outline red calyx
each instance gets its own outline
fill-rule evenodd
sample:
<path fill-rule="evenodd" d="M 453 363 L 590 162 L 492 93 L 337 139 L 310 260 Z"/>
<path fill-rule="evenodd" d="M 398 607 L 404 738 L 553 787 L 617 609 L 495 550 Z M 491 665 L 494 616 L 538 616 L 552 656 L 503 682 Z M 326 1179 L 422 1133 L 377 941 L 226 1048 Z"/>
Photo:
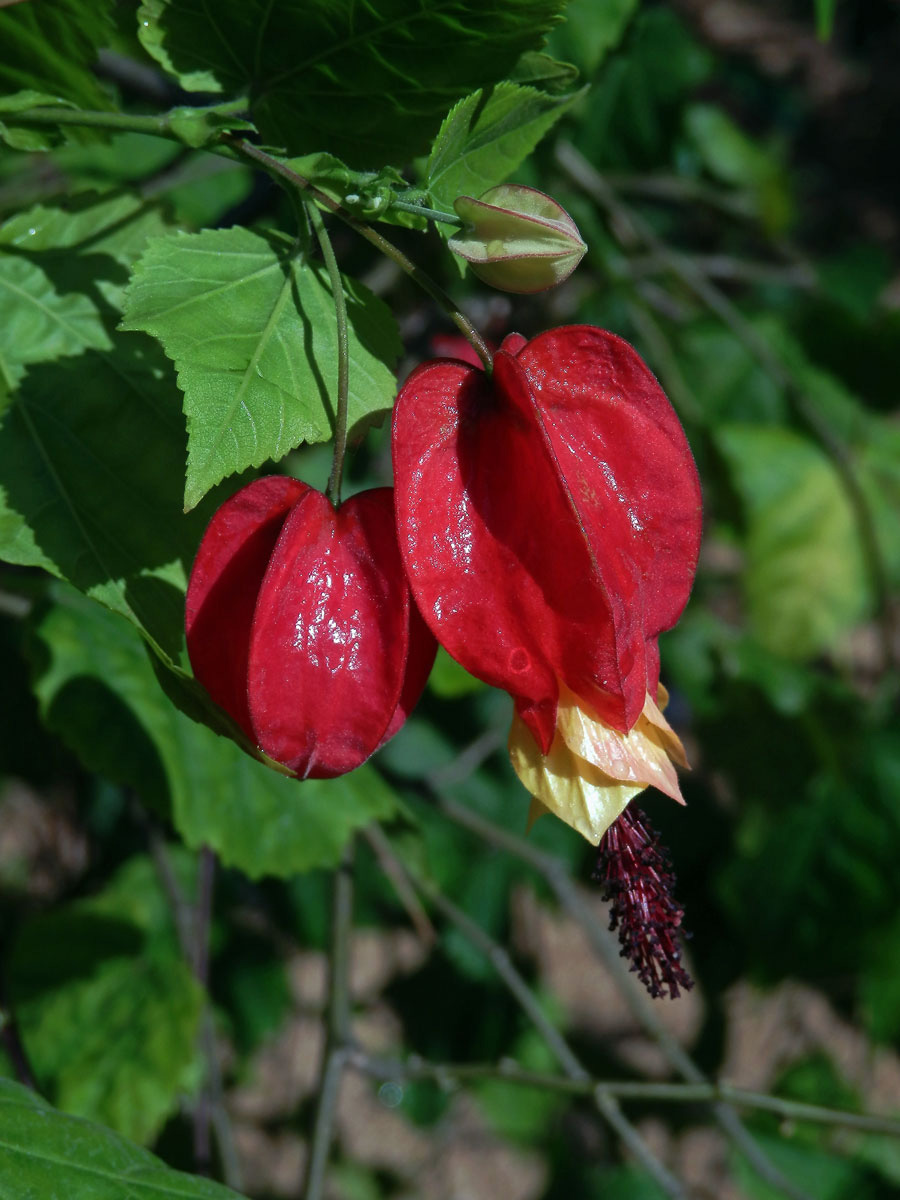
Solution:
<path fill-rule="evenodd" d="M 392 489 L 382 488 L 358 494 L 335 510 L 321 493 L 285 476 L 257 479 L 220 507 L 200 543 L 185 602 L 188 651 L 196 675 L 212 696 L 270 758 L 282 763 L 300 777 L 331 777 L 355 769 L 400 728 L 422 691 L 435 655 L 436 643 L 415 608 L 403 571 L 395 533 Z"/>
<path fill-rule="evenodd" d="M 701 507 L 698 476 L 682 429 L 660 386 L 634 350 L 616 336 L 587 325 L 550 330 L 527 343 L 519 334 L 508 337 L 495 356 L 493 376 L 454 360 L 433 360 L 416 369 L 401 390 L 394 412 L 393 449 L 398 531 L 405 566 L 419 608 L 437 638 L 471 673 L 512 693 L 521 714 L 546 754 L 554 733 L 559 678 L 615 729 L 630 730 L 641 711 L 648 688 L 654 696 L 658 675 L 657 635 L 675 623 L 689 595 L 699 546 Z"/>

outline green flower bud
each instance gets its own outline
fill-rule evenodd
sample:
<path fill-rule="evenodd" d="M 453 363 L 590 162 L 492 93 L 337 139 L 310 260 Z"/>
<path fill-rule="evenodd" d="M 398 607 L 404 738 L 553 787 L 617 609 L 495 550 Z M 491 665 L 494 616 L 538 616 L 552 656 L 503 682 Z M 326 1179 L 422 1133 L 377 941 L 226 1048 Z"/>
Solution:
<path fill-rule="evenodd" d="M 506 184 L 491 188 L 478 199 L 462 195 L 453 202 L 455 211 L 466 223 L 461 231 L 449 239 L 449 248 L 467 261 L 475 274 L 486 283 L 505 291 L 520 293 L 532 293 L 547 289 L 564 281 L 577 266 L 587 249 L 576 225 L 566 211 L 552 198 L 534 189 L 521 185 Z"/>

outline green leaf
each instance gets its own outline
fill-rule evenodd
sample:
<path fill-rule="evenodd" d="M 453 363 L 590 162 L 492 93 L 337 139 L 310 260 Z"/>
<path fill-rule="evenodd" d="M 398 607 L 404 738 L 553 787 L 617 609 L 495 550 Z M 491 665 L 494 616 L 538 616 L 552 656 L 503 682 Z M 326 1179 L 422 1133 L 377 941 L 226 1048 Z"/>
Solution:
<path fill-rule="evenodd" d="M 437 208 L 452 212 L 453 201 L 460 195 L 470 195 L 477 198 L 489 188 L 501 183 L 522 163 L 553 124 L 572 106 L 577 96 L 555 97 L 533 88 L 505 82 L 497 85 L 485 99 L 482 91 L 478 91 L 459 102 L 446 117 L 434 142 L 426 173 L 426 185 Z"/>
<path fill-rule="evenodd" d="M 829 41 L 833 32 L 834 20 L 837 7 L 837 0 L 815 0 L 816 28 L 817 35 L 821 41 Z"/>
<path fill-rule="evenodd" d="M 11 386 L 23 376 L 25 364 L 80 354 L 86 349 L 109 350 L 111 344 L 96 306 L 87 295 L 74 293 L 59 295 L 43 269 L 24 257 L 0 252 L 0 305 L 4 314 L 0 327 L 0 372 Z"/>
<path fill-rule="evenodd" d="M 434 665 L 428 680 L 428 687 L 439 698 L 451 700 L 483 690 L 487 686 L 480 680 L 471 675 L 443 649 L 439 646 Z"/>
<path fill-rule="evenodd" d="M 876 1200 L 879 1193 L 870 1186 L 866 1170 L 849 1160 L 810 1146 L 792 1144 L 782 1137 L 771 1135 L 757 1135 L 755 1140 L 766 1157 L 799 1189 L 818 1200 Z M 733 1153 L 733 1167 L 740 1192 L 751 1200 L 782 1200 L 784 1193 L 782 1189 L 763 1181 L 740 1153 Z"/>
<path fill-rule="evenodd" d="M 755 210 L 767 231 L 775 235 L 783 233 L 792 220 L 794 207 L 787 175 L 776 154 L 765 149 L 750 138 L 722 108 L 707 104 L 695 104 L 688 107 L 684 119 L 686 132 L 705 167 L 714 177 L 725 183 L 752 193 Z"/>
<path fill-rule="evenodd" d="M 206 146 L 215 141 L 222 130 L 245 131 L 254 129 L 252 123 L 237 117 L 226 107 L 225 111 L 218 105 L 203 107 L 181 106 L 170 110 L 168 116 L 170 128 L 185 145 L 195 149 Z"/>
<path fill-rule="evenodd" d="M 204 526 L 203 514 L 187 520 L 180 509 L 184 442 L 175 384 L 166 360 L 152 342 L 131 340 L 126 348 L 117 343 L 111 353 L 89 352 L 77 358 L 32 368 L 5 413 L 0 430 L 0 557 L 16 564 L 40 567 L 66 580 L 139 626 L 167 660 L 178 661 L 183 651 L 183 595 L 186 573 Z"/>
<path fill-rule="evenodd" d="M 390 166 L 377 171 L 354 171 L 334 155 L 322 152 L 288 160 L 287 165 L 319 190 L 356 215 L 368 220 L 377 219 L 409 227 L 423 229 L 427 227 L 427 220 L 398 210 L 391 211 L 391 203 L 397 196 L 410 201 L 416 195 L 400 172 Z M 424 202 L 424 196 L 419 192 L 420 202 Z"/>
<path fill-rule="evenodd" d="M 57 97 L 40 93 L 30 90 L 26 90 L 5 96 L 0 96 L 0 140 L 14 149 L 30 152 L 47 150 L 63 141 L 63 133 L 58 129 L 30 125 L 26 122 L 16 122 L 16 115 L 31 108 L 57 105 L 65 107 L 71 107 L 67 102 Z"/>
<path fill-rule="evenodd" d="M 176 366 L 188 421 L 189 445 L 185 507 L 191 509 L 211 487 L 230 474 L 280 458 L 300 444 L 330 439 L 336 402 L 337 344 L 333 302 L 324 269 L 305 260 L 292 244 L 276 237 L 265 238 L 240 228 L 155 239 L 138 264 L 126 298 L 125 330 L 144 330 L 159 338 Z M 350 430 L 359 429 L 391 408 L 396 388 L 392 367 L 400 348 L 396 327 L 388 309 L 362 286 L 345 279 L 350 335 Z"/>
<path fill-rule="evenodd" d="M 744 586 L 752 628 L 765 647 L 788 658 L 806 659 L 829 647 L 837 637 L 864 616 L 870 599 L 854 514 L 839 479 L 827 458 L 810 441 L 784 428 L 731 425 L 716 430 L 718 443 L 729 462 L 735 484 L 744 502 L 747 524 Z"/>
<path fill-rule="evenodd" d="M 57 294 L 92 309 L 96 325 L 83 321 L 81 347 L 75 347 L 72 322 L 67 327 L 78 355 L 31 366 L 5 406 L 0 430 L 0 558 L 22 565 L 37 566 L 69 581 L 138 624 L 165 660 L 178 661 L 183 652 L 183 595 L 186 573 L 209 514 L 183 515 L 181 483 L 185 456 L 184 426 L 174 372 L 158 346 L 149 338 L 118 334 L 113 327 L 128 265 L 140 252 L 149 236 L 164 227 L 157 209 L 134 196 L 93 194 L 74 198 L 68 207 L 40 207 L 10 219 L 0 229 L 0 239 L 16 247 L 18 253 L 0 256 L 34 278 L 52 280 Z M 42 320 L 52 310 L 45 300 Z M 14 352 L 29 344 L 23 336 Z"/>
<path fill-rule="evenodd" d="M 594 0 L 571 0 L 565 11 L 565 21 L 554 30 L 550 39 L 550 48 L 553 53 L 573 61 L 588 74 L 593 75 L 611 50 L 618 45 L 638 7 L 638 0 L 604 0 L 600 5 Z"/>
<path fill-rule="evenodd" d="M 180 1094 L 194 1092 L 202 1072 L 195 1048 L 204 995 L 185 962 L 173 957 L 163 960 L 140 957 L 107 960 L 89 979 L 77 980 L 20 1006 L 17 1014 L 33 1068 L 41 1081 L 49 1085 L 55 1103 L 68 1112 L 103 1123 L 140 1144 L 150 1142 L 177 1108 Z"/>
<path fill-rule="evenodd" d="M 211 846 L 225 862 L 253 876 L 281 875 L 337 864 L 350 833 L 368 823 L 395 815 L 395 795 L 369 765 L 339 779 L 299 781 L 277 774 L 175 708 L 159 688 L 142 642 L 125 621 L 69 591 L 35 623 L 35 688 L 43 717 L 91 769 L 128 786 L 170 812 L 178 830 L 190 847 Z"/>
<path fill-rule="evenodd" d="M 112 31 L 110 16 L 111 0 L 54 0 L 53 3 L 20 3 L 0 10 L 0 44 L 3 48 L 0 64 L 0 89 L 14 92 L 24 89 L 51 95 L 87 108 L 108 107 L 106 97 L 91 69 L 100 47 L 105 45 Z"/>
<path fill-rule="evenodd" d="M 275 6 L 266 0 L 223 0 L 215 6 L 180 0 L 146 0 L 139 12 L 140 35 L 146 49 L 188 89 L 250 95 L 252 116 L 266 142 L 294 154 L 326 149 L 352 164 L 371 168 L 404 161 L 423 152 L 447 108 L 464 94 L 505 77 L 525 51 L 538 49 L 564 6 L 562 0 L 460 0 L 370 0 L 366 3 L 309 4 L 304 0 L 285 0 Z"/>
<path fill-rule="evenodd" d="M 4 1200 L 46 1200 L 54 1196 L 65 1196 L 67 1200 L 122 1200 L 129 1195 L 144 1200 L 234 1200 L 238 1194 L 212 1181 L 172 1170 L 161 1161 L 99 1125 L 59 1113 L 28 1089 L 0 1078 L 0 1197 Z"/>
<path fill-rule="evenodd" d="M 579 71 L 572 63 L 559 61 L 547 54 L 537 51 L 530 51 L 522 55 L 509 75 L 509 81 L 513 83 L 533 86 L 554 95 L 571 93 L 578 83 Z"/>

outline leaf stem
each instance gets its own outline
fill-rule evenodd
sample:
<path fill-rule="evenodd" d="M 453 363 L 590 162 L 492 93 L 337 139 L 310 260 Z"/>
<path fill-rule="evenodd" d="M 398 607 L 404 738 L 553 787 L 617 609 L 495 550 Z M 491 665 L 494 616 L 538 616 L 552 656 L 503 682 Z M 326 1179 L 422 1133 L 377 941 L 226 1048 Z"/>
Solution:
<path fill-rule="evenodd" d="M 584 901 L 561 861 L 514 834 L 495 825 L 470 809 L 436 790 L 432 794 L 438 805 L 449 819 L 496 848 L 506 851 L 532 867 L 547 883 L 565 912 L 581 927 L 597 957 L 612 975 L 630 1011 L 672 1066 L 689 1085 L 710 1086 L 710 1082 L 665 1025 L 644 992 L 622 960 L 617 940 L 598 922 Z M 712 1100 L 711 1111 L 716 1121 L 757 1172 L 769 1185 L 795 1200 L 811 1200 L 809 1194 L 791 1182 L 760 1148 L 733 1107 L 724 1100 Z"/>
<path fill-rule="evenodd" d="M 353 912 L 354 864 L 354 844 L 351 839 L 334 874 L 331 919 L 330 973 L 328 996 L 326 1041 L 319 1084 L 317 1104 L 301 1196 L 306 1200 L 321 1200 L 324 1194 L 326 1170 L 330 1153 L 341 1079 L 347 1061 L 350 1019 L 350 972 Z"/>
<path fill-rule="evenodd" d="M 333 506 L 337 509 L 340 504 L 342 475 L 347 443 L 349 390 L 349 338 L 346 302 L 341 275 L 332 244 L 322 216 L 316 205 L 310 201 L 306 203 L 306 209 L 320 246 L 329 277 L 335 311 L 338 358 L 337 381 L 337 400 L 334 430 L 334 447 L 332 467 L 326 493 Z"/>
<path fill-rule="evenodd" d="M 6 119 L 18 125 L 41 126 L 74 126 L 101 129 L 111 132 L 128 132 L 154 135 L 182 141 L 172 124 L 172 117 L 178 110 L 162 113 L 141 115 L 111 111 L 94 111 L 59 106 L 39 106 L 8 114 Z M 246 98 L 237 99 L 212 106 L 215 112 L 223 115 L 235 115 L 246 112 L 248 107 Z M 198 107 L 197 112 L 205 111 Z"/>
<path fill-rule="evenodd" d="M 590 1077 L 558 1029 L 550 1023 L 541 1006 L 538 997 L 518 970 L 506 949 L 496 941 L 475 921 L 429 880 L 403 866 L 412 883 L 489 961 L 506 987 L 531 1021 L 559 1063 L 566 1079 L 589 1092 Z M 616 1098 L 610 1094 L 599 1094 L 595 1088 L 592 1094 L 597 1109 L 670 1200 L 686 1200 L 687 1194 L 681 1183 L 656 1156 L 636 1128 L 623 1113 Z M 378 826 L 373 824 L 365 833 L 376 852 L 387 840 Z"/>
<path fill-rule="evenodd" d="M 390 208 L 420 216 L 428 220 L 451 225 L 461 227 L 466 223 L 454 213 L 449 213 L 431 208 L 412 202 L 394 198 L 390 204 Z"/>
<path fill-rule="evenodd" d="M 222 136 L 224 144 L 231 146 L 242 157 L 252 160 L 269 173 L 303 191 L 318 204 L 332 212 L 398 266 L 443 308 L 476 351 L 487 373 L 492 371 L 492 356 L 489 347 L 479 332 L 446 292 L 401 250 L 373 228 L 357 219 L 340 204 L 313 186 L 308 179 L 294 171 L 287 163 L 265 152 L 245 139 L 228 134 Z"/>
<path fill-rule="evenodd" d="M 474 348 L 489 375 L 492 370 L 492 354 L 483 337 L 447 293 L 401 250 L 373 228 L 356 218 L 339 203 L 316 188 L 306 178 L 295 171 L 283 160 L 266 152 L 247 140 L 224 130 L 217 140 L 201 147 L 209 152 L 252 161 L 269 173 L 305 193 L 319 205 L 329 210 L 352 228 L 398 266 L 445 310 L 462 334 Z M 77 126 L 103 129 L 113 132 L 139 132 L 183 141 L 172 124 L 173 113 L 142 115 L 40 106 L 10 115 L 17 124 L 44 126 Z M 394 205 L 436 220 L 458 225 L 462 223 L 453 215 L 396 200 Z M 216 112 L 226 114 L 247 111 L 246 99 L 239 99 L 214 107 Z"/>

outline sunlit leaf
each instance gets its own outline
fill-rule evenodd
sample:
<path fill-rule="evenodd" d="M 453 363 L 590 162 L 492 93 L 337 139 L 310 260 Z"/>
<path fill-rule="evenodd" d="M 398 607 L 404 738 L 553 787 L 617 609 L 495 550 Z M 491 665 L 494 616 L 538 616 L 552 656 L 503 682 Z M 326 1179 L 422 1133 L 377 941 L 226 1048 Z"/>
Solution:
<path fill-rule="evenodd" d="M 241 228 L 155 239 L 138 265 L 126 299 L 125 330 L 144 330 L 159 338 L 177 369 L 188 419 L 189 447 L 185 504 L 190 509 L 213 486 L 228 475 L 282 456 L 301 443 L 330 439 L 336 406 L 337 340 L 334 309 L 324 268 L 311 262 L 286 239 L 261 237 Z M 389 410 L 397 387 L 391 367 L 400 349 L 395 326 L 387 308 L 362 286 L 345 279 L 350 327 L 350 431 Z"/>
<path fill-rule="evenodd" d="M 36 1200 L 57 1195 L 73 1200 L 120 1200 L 139 1191 L 142 1200 L 236 1200 L 237 1193 L 207 1179 L 174 1171 L 155 1157 L 99 1125 L 57 1112 L 32 1091 L 0 1078 L 0 1194 L 6 1200 Z"/>

